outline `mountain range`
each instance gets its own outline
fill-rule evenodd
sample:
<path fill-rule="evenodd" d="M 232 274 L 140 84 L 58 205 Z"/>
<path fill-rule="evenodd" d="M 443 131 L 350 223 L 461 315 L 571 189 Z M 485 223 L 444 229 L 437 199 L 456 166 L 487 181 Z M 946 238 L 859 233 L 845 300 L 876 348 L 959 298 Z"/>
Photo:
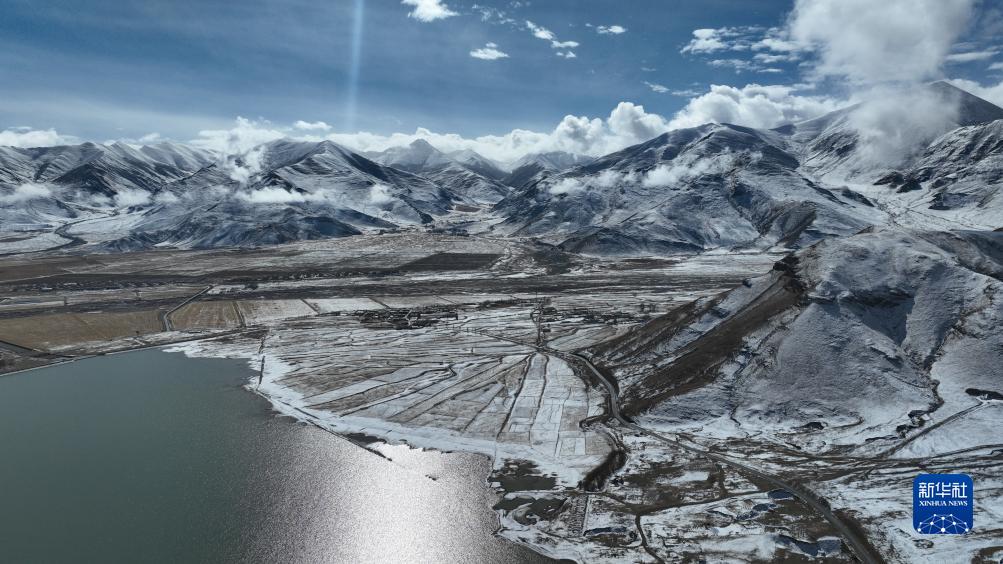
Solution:
<path fill-rule="evenodd" d="M 514 237 L 533 237 L 575 252 L 619 255 L 699 252 L 714 249 L 736 250 L 797 249 L 830 237 L 849 235 L 869 226 L 933 224 L 941 228 L 996 228 L 1003 224 L 1003 199 L 999 196 L 1003 167 L 1003 109 L 943 82 L 926 86 L 922 94 L 950 112 L 933 125 L 925 123 L 911 146 L 890 158 L 874 162 L 874 140 L 859 123 L 875 111 L 864 102 L 815 119 L 770 130 L 718 123 L 671 131 L 646 142 L 594 159 L 566 153 L 528 154 L 507 168 L 472 151 L 442 152 L 424 140 L 378 152 L 359 153 L 331 142 L 273 141 L 236 156 L 171 142 L 139 147 L 119 143 L 30 148 L 0 147 L 0 231 L 17 232 L 18 250 L 36 250 L 61 245 L 84 245 L 97 250 L 127 250 L 157 247 L 199 248 L 234 245 L 251 246 L 403 228 L 447 229 Z"/>

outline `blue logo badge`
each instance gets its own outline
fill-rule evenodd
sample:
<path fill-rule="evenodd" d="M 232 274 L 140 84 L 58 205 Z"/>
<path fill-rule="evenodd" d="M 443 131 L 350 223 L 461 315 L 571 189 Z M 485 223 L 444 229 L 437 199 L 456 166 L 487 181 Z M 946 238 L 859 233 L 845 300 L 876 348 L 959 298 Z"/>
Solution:
<path fill-rule="evenodd" d="M 913 490 L 913 522 L 915 530 L 922 534 L 967 534 L 973 527 L 974 504 L 973 483 L 972 478 L 965 474 L 920 474 L 914 479 Z"/>

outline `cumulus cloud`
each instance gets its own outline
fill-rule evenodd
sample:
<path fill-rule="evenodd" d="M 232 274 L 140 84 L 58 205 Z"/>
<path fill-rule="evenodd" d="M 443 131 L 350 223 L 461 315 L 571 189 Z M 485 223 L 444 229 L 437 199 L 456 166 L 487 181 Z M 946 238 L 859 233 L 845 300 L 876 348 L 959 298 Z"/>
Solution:
<path fill-rule="evenodd" d="M 572 59 L 577 58 L 577 55 L 572 51 L 567 51 L 565 52 L 558 52 L 555 54 L 559 57 L 560 57 L 568 59 Z"/>
<path fill-rule="evenodd" d="M 78 142 L 77 138 L 60 134 L 54 129 L 37 130 L 29 127 L 17 127 L 0 131 L 0 146 L 10 146 L 22 148 L 52 146 L 70 144 Z"/>
<path fill-rule="evenodd" d="M 970 21 L 975 0 L 881 0 L 797 0 L 788 25 L 790 35 L 795 41 L 811 46 L 819 55 L 813 71 L 820 76 L 844 77 L 859 83 L 925 80 L 936 76 L 958 35 Z"/>
<path fill-rule="evenodd" d="M 709 92 L 691 99 L 683 109 L 675 115 L 670 124 L 671 128 L 693 127 L 711 122 L 730 123 L 757 128 L 770 128 L 785 124 L 813 118 L 842 107 L 842 103 L 828 97 L 799 95 L 793 87 L 778 85 L 766 85 L 750 84 L 740 88 L 723 85 L 712 85 Z"/>
<path fill-rule="evenodd" d="M 327 131 L 331 129 L 331 126 L 324 121 L 308 122 L 302 120 L 298 120 L 293 125 L 294 128 L 306 131 Z"/>
<path fill-rule="evenodd" d="M 426 23 L 458 15 L 458 13 L 452 10 L 441 0 L 402 0 L 402 4 L 412 6 L 413 10 L 407 16 Z"/>
<path fill-rule="evenodd" d="M 9 192 L 4 191 L 0 188 L 0 203 L 8 204 L 13 203 L 20 203 L 35 199 L 45 198 L 51 196 L 52 192 L 50 188 L 43 184 L 29 182 L 19 185 Z"/>
<path fill-rule="evenodd" d="M 509 58 L 508 54 L 498 49 L 498 45 L 494 43 L 487 43 L 484 48 L 475 49 L 470 51 L 470 55 L 471 57 L 483 60 L 495 60 L 503 58 Z"/>
<path fill-rule="evenodd" d="M 856 129 L 859 139 L 855 149 L 857 159 L 865 164 L 894 166 L 911 155 L 934 137 L 951 128 L 957 117 L 958 108 L 924 86 L 922 82 L 939 77 L 957 39 L 971 21 L 976 0 L 884 0 L 877 2 L 866 0 L 798 0 L 788 23 L 790 37 L 811 47 L 816 54 L 811 73 L 817 77 L 834 77 L 847 82 L 854 88 L 854 97 L 863 101 L 850 116 L 850 125 Z M 955 60 L 962 60 L 971 54 L 955 54 Z"/>
<path fill-rule="evenodd" d="M 466 138 L 456 134 L 435 132 L 419 127 L 413 134 L 397 133 L 389 135 L 382 135 L 366 132 L 328 134 L 325 138 L 359 151 L 381 151 L 391 147 L 408 145 L 414 140 L 423 139 L 445 152 L 469 149 L 501 162 L 511 162 L 529 153 L 559 151 L 595 156 L 606 154 L 650 139 L 668 130 L 668 120 L 660 115 L 646 112 L 643 106 L 621 101 L 605 119 L 569 115 L 564 117 L 553 130 L 546 132 L 517 129 L 501 135 L 488 135 L 472 138 Z"/>
<path fill-rule="evenodd" d="M 596 31 L 600 34 L 613 35 L 617 35 L 625 33 L 627 30 L 624 26 L 617 25 L 603 26 L 601 25 L 596 27 Z"/>

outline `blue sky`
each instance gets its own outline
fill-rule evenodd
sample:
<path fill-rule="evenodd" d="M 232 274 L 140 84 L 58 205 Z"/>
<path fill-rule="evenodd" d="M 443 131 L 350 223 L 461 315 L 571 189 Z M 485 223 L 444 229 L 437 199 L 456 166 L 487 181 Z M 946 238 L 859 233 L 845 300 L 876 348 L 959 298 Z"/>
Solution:
<path fill-rule="evenodd" d="M 335 131 L 412 132 L 418 127 L 470 137 L 518 130 L 549 131 L 567 114 L 605 118 L 623 100 L 644 106 L 646 112 L 671 117 L 712 85 L 797 85 L 803 89 L 811 60 L 808 55 L 782 60 L 790 51 L 775 51 L 761 43 L 782 28 L 794 2 L 782 0 L 638 0 L 622 1 L 538 0 L 532 2 L 439 0 L 247 0 L 238 3 L 213 0 L 46 0 L 6 0 L 0 31 L 0 129 L 21 126 L 48 129 L 85 139 L 138 138 L 154 131 L 167 138 L 191 139 L 199 130 L 228 127 L 238 115 L 284 127 L 298 120 L 323 121 Z M 992 41 L 999 10 L 990 4 L 973 7 L 983 21 L 965 26 L 970 43 L 952 48 L 955 53 L 982 53 L 950 65 L 951 76 L 987 84 L 995 75 L 987 69 L 1001 59 Z M 354 38 L 360 39 L 356 111 L 349 112 Z M 697 29 L 731 30 L 708 38 L 710 50 L 686 49 Z M 814 81 L 812 96 L 844 96 L 838 80 Z M 470 56 L 478 50 L 507 56 L 490 60 Z M 358 5 L 362 5 L 361 36 L 355 33 Z M 430 7 L 446 17 L 417 17 Z M 622 33 L 609 33 L 610 26 L 620 26 Z"/>

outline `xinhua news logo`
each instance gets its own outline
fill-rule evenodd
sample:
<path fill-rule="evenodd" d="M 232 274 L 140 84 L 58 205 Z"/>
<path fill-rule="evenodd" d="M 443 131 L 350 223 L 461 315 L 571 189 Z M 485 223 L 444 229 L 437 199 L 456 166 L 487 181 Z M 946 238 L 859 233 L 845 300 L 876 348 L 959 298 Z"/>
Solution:
<path fill-rule="evenodd" d="M 921 474 L 914 479 L 913 490 L 913 521 L 915 530 L 922 534 L 966 534 L 973 529 L 974 497 L 972 478 L 965 474 Z"/>

